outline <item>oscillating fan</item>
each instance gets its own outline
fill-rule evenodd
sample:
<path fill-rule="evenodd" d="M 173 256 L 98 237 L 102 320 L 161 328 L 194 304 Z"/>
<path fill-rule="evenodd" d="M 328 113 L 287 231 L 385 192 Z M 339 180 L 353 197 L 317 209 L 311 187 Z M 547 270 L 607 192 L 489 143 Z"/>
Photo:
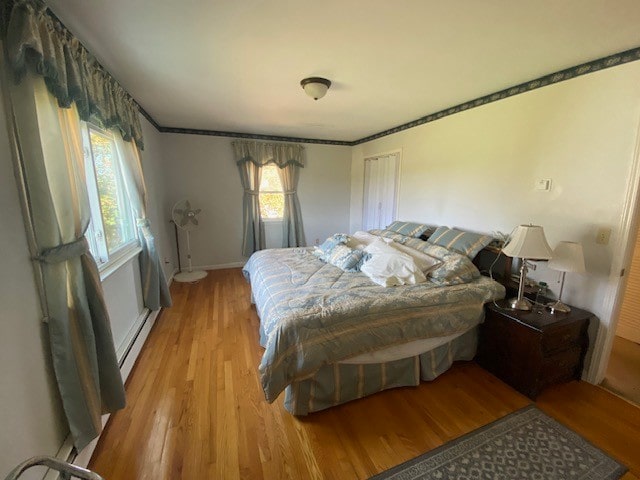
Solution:
<path fill-rule="evenodd" d="M 180 282 L 194 282 L 207 276 L 207 272 L 200 270 L 193 271 L 190 247 L 190 232 L 196 228 L 199 224 L 197 216 L 202 210 L 192 208 L 189 200 L 183 200 L 176 203 L 172 209 L 172 220 L 175 225 L 186 232 L 187 253 L 188 265 L 188 271 L 182 271 L 181 267 L 179 272 L 174 276 L 174 280 Z M 181 252 L 178 244 L 178 258 Z M 177 241 L 177 232 L 176 239 Z"/>

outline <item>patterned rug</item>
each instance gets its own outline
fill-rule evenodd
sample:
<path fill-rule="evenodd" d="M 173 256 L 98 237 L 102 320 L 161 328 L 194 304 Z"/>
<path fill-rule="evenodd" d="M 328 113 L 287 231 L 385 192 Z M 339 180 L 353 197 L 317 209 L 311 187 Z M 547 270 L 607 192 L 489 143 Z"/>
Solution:
<path fill-rule="evenodd" d="M 456 480 L 508 480 L 512 479 L 533 480 L 577 479 L 584 480 L 606 480 L 619 479 L 628 469 L 576 433 L 556 421 L 532 405 L 515 412 L 431 451 L 375 476 L 370 480 L 415 480 L 419 479 Z"/>

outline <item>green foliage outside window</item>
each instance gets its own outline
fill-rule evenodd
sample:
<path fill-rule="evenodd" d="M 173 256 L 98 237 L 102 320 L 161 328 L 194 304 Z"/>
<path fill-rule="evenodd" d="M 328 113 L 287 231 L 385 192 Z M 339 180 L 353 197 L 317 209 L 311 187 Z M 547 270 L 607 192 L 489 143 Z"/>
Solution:
<path fill-rule="evenodd" d="M 90 135 L 95 170 L 105 237 L 109 252 L 114 251 L 125 243 L 125 239 L 120 225 L 126 222 L 122 215 L 117 189 L 117 172 L 115 163 L 117 159 L 113 150 L 114 146 L 110 138 L 106 137 L 95 131 L 91 130 Z"/>
<path fill-rule="evenodd" d="M 284 196 L 281 182 L 278 171 L 278 167 L 274 165 L 267 165 L 262 168 L 262 174 L 261 178 L 259 199 L 261 215 L 263 219 L 282 219 L 284 210 Z"/>

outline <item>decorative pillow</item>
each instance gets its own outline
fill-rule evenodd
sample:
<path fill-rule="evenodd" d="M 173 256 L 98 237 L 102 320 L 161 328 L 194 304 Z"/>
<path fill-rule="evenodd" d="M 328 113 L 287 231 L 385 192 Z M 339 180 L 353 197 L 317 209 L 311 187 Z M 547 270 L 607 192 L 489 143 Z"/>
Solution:
<path fill-rule="evenodd" d="M 418 237 L 433 227 L 423 224 L 412 222 L 393 221 L 390 225 L 386 227 L 386 229 L 400 234 L 412 237 Z"/>
<path fill-rule="evenodd" d="M 368 232 L 361 231 L 357 231 L 349 236 L 349 241 L 345 244 L 351 248 L 364 249 L 367 245 L 380 238 L 379 237 Z"/>
<path fill-rule="evenodd" d="M 333 250 L 336 245 L 342 244 L 346 244 L 349 239 L 349 235 L 338 233 L 327 238 L 321 245 L 315 247 L 313 252 L 315 256 L 321 257 L 328 254 Z"/>
<path fill-rule="evenodd" d="M 382 239 L 378 239 L 367 246 L 365 250 L 371 256 L 361 267 L 361 271 L 371 279 L 376 284 L 386 287 L 398 285 L 415 284 L 426 281 L 425 275 L 422 272 L 415 264 L 413 260 L 409 255 L 402 253 L 390 244 L 385 243 Z"/>
<path fill-rule="evenodd" d="M 369 230 L 369 233 L 383 238 L 384 241 L 388 242 L 392 240 L 398 243 L 404 244 L 408 239 L 413 238 L 398 233 L 390 230 L 379 230 L 375 229 L 373 230 Z"/>
<path fill-rule="evenodd" d="M 428 276 L 430 281 L 438 285 L 443 286 L 468 283 L 480 277 L 480 272 L 470 259 L 462 254 L 449 250 L 444 247 L 427 243 L 428 246 L 424 247 L 422 251 L 427 254 L 438 259 L 442 262 L 441 265 L 429 271 Z"/>
<path fill-rule="evenodd" d="M 411 257 L 418 268 L 426 275 L 432 270 L 442 264 L 440 260 L 423 252 L 409 246 L 396 243 L 397 242 L 392 242 L 390 246 Z M 414 238 L 409 240 L 415 240 Z"/>
<path fill-rule="evenodd" d="M 473 260 L 480 250 L 490 244 L 493 239 L 491 236 L 479 234 L 441 226 L 437 228 L 433 234 L 429 237 L 428 242 L 437 245 L 439 245 L 467 256 L 469 259 Z"/>
<path fill-rule="evenodd" d="M 327 256 L 326 261 L 331 264 L 345 271 L 350 272 L 359 271 L 365 252 L 361 250 L 353 249 L 343 244 L 337 244 Z"/>

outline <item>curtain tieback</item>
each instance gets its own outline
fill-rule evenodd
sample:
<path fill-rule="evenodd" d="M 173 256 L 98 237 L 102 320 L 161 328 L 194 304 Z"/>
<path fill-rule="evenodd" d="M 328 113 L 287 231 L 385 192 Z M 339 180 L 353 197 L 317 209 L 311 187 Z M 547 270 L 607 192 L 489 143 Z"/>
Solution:
<path fill-rule="evenodd" d="M 291 191 L 284 191 L 283 194 L 286 195 L 293 195 L 297 194 L 297 190 L 293 190 Z"/>
<path fill-rule="evenodd" d="M 259 191 L 248 189 L 244 189 L 245 194 L 247 194 L 257 196 L 259 195 Z"/>
<path fill-rule="evenodd" d="M 140 218 L 138 219 L 137 220 L 137 226 L 140 228 L 150 228 L 150 221 L 146 218 Z"/>
<path fill-rule="evenodd" d="M 37 256 L 34 259 L 42 263 L 51 264 L 60 263 L 75 258 L 79 257 L 89 252 L 89 245 L 85 237 L 83 235 L 81 238 L 74 241 L 51 248 L 45 249 Z"/>

